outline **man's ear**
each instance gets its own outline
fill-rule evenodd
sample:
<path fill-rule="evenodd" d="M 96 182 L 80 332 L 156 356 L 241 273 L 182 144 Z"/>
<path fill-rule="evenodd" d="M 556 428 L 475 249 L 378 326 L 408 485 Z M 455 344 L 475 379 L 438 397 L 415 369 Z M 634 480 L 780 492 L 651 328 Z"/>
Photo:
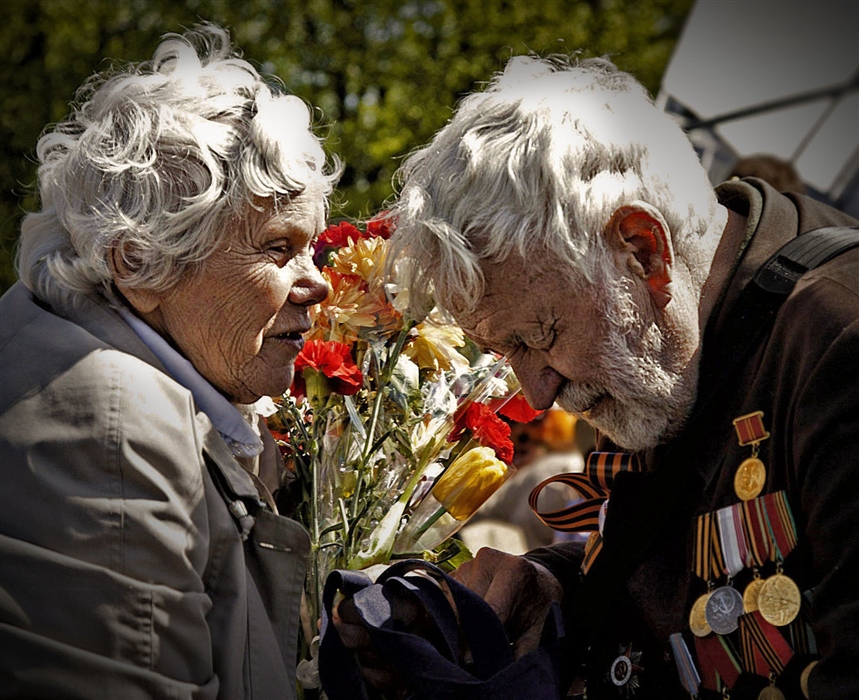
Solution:
<path fill-rule="evenodd" d="M 125 282 L 134 271 L 134 256 L 128 254 L 127 244 L 117 244 L 112 247 L 110 253 L 110 264 L 114 285 L 122 294 L 135 310 L 141 315 L 151 314 L 157 309 L 161 301 L 161 295 L 151 290 L 127 286 Z"/>
<path fill-rule="evenodd" d="M 609 246 L 622 269 L 627 269 L 632 275 L 645 281 L 648 286 L 648 290 L 657 306 L 664 308 L 672 298 L 673 265 L 674 261 L 672 247 L 667 224 L 661 214 L 653 207 L 642 202 L 638 202 L 617 208 L 611 218 L 605 232 Z"/>

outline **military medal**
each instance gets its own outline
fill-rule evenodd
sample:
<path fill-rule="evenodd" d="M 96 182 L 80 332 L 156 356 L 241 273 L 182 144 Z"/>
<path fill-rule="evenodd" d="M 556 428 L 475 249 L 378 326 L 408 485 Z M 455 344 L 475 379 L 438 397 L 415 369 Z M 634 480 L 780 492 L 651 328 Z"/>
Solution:
<path fill-rule="evenodd" d="M 742 666 L 727 638 L 720 635 L 710 635 L 703 638 L 695 638 L 696 654 L 701 672 L 701 683 L 704 688 L 715 691 L 725 690 L 733 687 L 743 670 Z"/>
<path fill-rule="evenodd" d="M 735 492 L 740 499 L 744 501 L 750 500 L 758 496 L 763 489 L 766 478 L 766 470 L 762 461 L 756 457 L 750 457 L 743 461 L 738 468 L 734 480 L 734 486 Z"/>
<path fill-rule="evenodd" d="M 670 636 L 669 640 L 675 662 L 678 672 L 680 683 L 693 699 L 698 697 L 701 682 L 700 675 L 691 654 L 681 633 L 675 633 Z"/>
<path fill-rule="evenodd" d="M 739 503 L 737 511 L 742 521 L 745 540 L 745 557 L 746 566 L 752 569 L 754 573 L 752 581 L 747 585 L 743 593 L 744 609 L 747 614 L 759 610 L 758 601 L 758 596 L 764 581 L 760 574 L 759 569 L 771 556 L 772 548 L 768 530 L 764 521 L 759 499 Z"/>
<path fill-rule="evenodd" d="M 642 652 L 638 651 L 633 651 L 631 645 L 620 648 L 620 653 L 611 665 L 608 675 L 610 681 L 625 698 L 635 694 L 640 685 L 637 673 L 643 669 L 640 663 Z"/>
<path fill-rule="evenodd" d="M 697 599 L 690 610 L 689 625 L 691 630 L 696 637 L 703 637 L 709 635 L 712 630 L 707 620 L 706 613 L 706 606 L 709 598 L 714 588 L 712 574 L 722 569 L 721 549 L 717 545 L 716 522 L 713 513 L 706 513 L 698 516 L 696 527 L 695 563 L 695 574 L 707 583 L 708 591 Z"/>
<path fill-rule="evenodd" d="M 805 698 L 809 699 L 809 691 L 808 686 L 810 673 L 817 664 L 817 660 L 810 663 L 802 672 L 800 676 L 800 688 Z"/>
<path fill-rule="evenodd" d="M 758 594 L 758 604 L 761 615 L 771 624 L 778 627 L 790 624 L 798 615 L 801 605 L 801 594 L 796 584 L 787 576 L 777 571 L 776 574 L 766 579 L 763 583 Z"/>
<path fill-rule="evenodd" d="M 755 576 L 752 580 L 746 587 L 743 593 L 743 608 L 746 613 L 750 613 L 759 610 L 759 606 L 758 599 L 761 588 L 766 581 L 756 572 Z"/>
<path fill-rule="evenodd" d="M 708 592 L 698 598 L 693 605 L 689 617 L 689 626 L 694 635 L 701 637 L 707 636 L 712 630 L 707 621 L 705 612 L 707 601 L 711 594 Z"/>
<path fill-rule="evenodd" d="M 727 585 L 715 589 L 710 595 L 705 606 L 705 614 L 706 620 L 712 630 L 718 634 L 723 635 L 729 634 L 737 629 L 739 616 L 743 613 L 743 597 L 736 589 Z"/>
<path fill-rule="evenodd" d="M 758 700 L 786 700 L 784 694 L 774 685 L 770 685 L 763 689 L 758 696 Z"/>
<path fill-rule="evenodd" d="M 728 577 L 728 584 L 715 589 L 710 595 L 705 606 L 705 616 L 708 624 L 713 631 L 723 635 L 734 631 L 737 627 L 737 619 L 743 612 L 743 597 L 731 584 L 732 578 L 743 569 L 743 564 L 740 544 L 745 538 L 738 532 L 733 507 L 729 506 L 717 510 L 713 515 L 712 522 L 718 532 L 711 543 L 716 561 L 720 564 L 720 568 Z"/>
<path fill-rule="evenodd" d="M 784 491 L 765 495 L 761 500 L 762 510 L 771 536 L 772 544 L 777 556 L 777 569 L 775 574 L 765 580 L 758 594 L 758 605 L 762 616 L 771 624 L 778 626 L 790 624 L 798 615 L 801 604 L 801 594 L 797 586 L 782 570 L 782 562 L 793 549 L 797 542 L 796 529 L 791 510 Z"/>
<path fill-rule="evenodd" d="M 746 501 L 756 498 L 762 492 L 766 479 L 766 467 L 758 457 L 759 443 L 770 436 L 763 426 L 763 411 L 757 411 L 737 418 L 733 421 L 740 446 L 752 445 L 752 456 L 741 463 L 735 475 L 734 482 L 735 493 L 741 500 Z"/>

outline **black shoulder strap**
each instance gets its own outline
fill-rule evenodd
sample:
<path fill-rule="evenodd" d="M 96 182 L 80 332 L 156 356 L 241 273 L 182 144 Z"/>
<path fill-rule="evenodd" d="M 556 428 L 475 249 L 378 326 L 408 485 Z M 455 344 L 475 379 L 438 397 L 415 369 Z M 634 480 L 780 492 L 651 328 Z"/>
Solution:
<path fill-rule="evenodd" d="M 859 227 L 850 227 L 845 226 L 819 228 L 796 237 L 787 243 L 768 260 L 756 273 L 754 283 L 765 291 L 785 296 L 790 293 L 801 276 L 846 251 L 859 246 Z"/>
<path fill-rule="evenodd" d="M 675 443 L 663 456 L 664 467 L 656 470 L 643 488 L 636 501 L 635 512 L 623 519 L 631 526 L 614 534 L 621 546 L 607 542 L 584 578 L 574 605 L 568 606 L 572 625 L 569 638 L 585 643 L 594 638 L 604 624 L 615 600 L 658 536 L 673 511 L 673 504 L 679 501 L 690 488 L 694 471 L 684 461 L 668 459 L 682 444 Z M 802 234 L 785 245 L 759 269 L 741 300 L 735 322 L 724 338 L 718 356 L 709 358 L 707 364 L 717 368 L 718 376 L 708 377 L 707 387 L 725 386 L 725 380 L 752 347 L 755 340 L 768 331 L 779 308 L 802 275 L 838 255 L 859 245 L 859 227 L 826 227 Z M 694 423 L 704 414 L 717 392 L 711 390 L 697 402 L 688 424 Z"/>

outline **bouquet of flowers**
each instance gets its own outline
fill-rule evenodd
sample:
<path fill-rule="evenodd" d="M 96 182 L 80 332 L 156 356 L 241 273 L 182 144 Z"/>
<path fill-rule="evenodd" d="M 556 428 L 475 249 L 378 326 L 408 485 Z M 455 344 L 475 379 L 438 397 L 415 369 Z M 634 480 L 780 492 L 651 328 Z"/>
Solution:
<path fill-rule="evenodd" d="M 314 324 L 295 366 L 295 381 L 290 391 L 279 400 L 279 411 L 267 420 L 297 478 L 297 519 L 310 530 L 311 550 L 303 625 L 308 650 L 316 637 L 322 587 L 329 572 L 338 568 L 362 569 L 400 557 L 421 557 L 452 566 L 470 555 L 451 537 L 512 473 L 513 446 L 509 426 L 497 413 L 522 422 L 539 415 L 527 404 L 505 359 L 480 352 L 455 325 L 443 321 L 435 311 L 419 322 L 403 314 L 406 293 L 385 281 L 383 273 L 392 223 L 382 214 L 360 229 L 348 222 L 329 227 L 319 239 L 315 259 L 330 287 L 329 297 L 313 310 Z M 306 688 L 314 685 L 305 668 L 299 675 Z"/>

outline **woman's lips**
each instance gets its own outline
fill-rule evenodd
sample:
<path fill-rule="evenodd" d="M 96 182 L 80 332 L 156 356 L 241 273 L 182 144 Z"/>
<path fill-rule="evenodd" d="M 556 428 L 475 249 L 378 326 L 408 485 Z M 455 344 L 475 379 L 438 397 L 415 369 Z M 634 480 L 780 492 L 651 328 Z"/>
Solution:
<path fill-rule="evenodd" d="M 270 336 L 267 339 L 275 341 L 279 344 L 292 347 L 299 353 L 304 346 L 305 341 L 301 332 L 294 331 L 284 333 Z"/>

